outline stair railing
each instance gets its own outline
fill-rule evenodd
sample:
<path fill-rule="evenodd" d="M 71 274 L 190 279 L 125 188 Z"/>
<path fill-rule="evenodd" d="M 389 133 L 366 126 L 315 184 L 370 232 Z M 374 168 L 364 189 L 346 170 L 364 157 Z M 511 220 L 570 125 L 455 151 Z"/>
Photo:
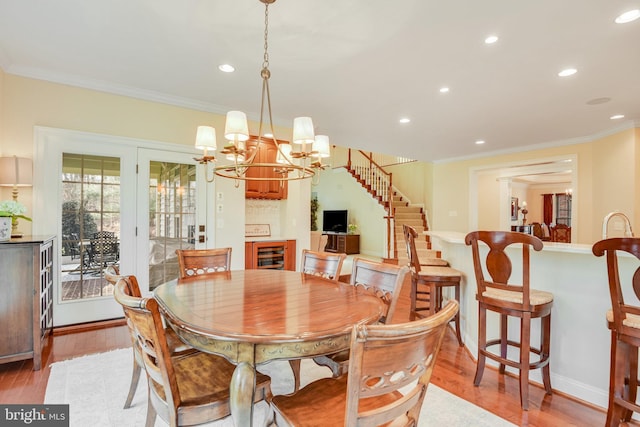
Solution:
<path fill-rule="evenodd" d="M 356 150 L 348 149 L 348 155 L 347 168 L 361 183 L 373 197 L 377 199 L 387 212 L 386 218 L 387 249 L 386 247 L 387 258 L 392 258 L 392 249 L 395 257 L 395 237 L 392 231 L 395 229 L 394 220 L 394 211 L 392 203 L 393 195 L 393 183 L 392 174 L 384 170 L 373 158 L 373 153 L 366 153 L 361 150 Z"/>

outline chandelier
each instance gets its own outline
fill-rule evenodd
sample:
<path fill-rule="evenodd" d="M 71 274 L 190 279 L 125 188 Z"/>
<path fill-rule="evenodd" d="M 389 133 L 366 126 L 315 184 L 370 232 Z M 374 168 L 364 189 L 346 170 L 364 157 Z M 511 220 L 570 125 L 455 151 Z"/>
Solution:
<path fill-rule="evenodd" d="M 311 117 L 298 117 L 294 119 L 292 144 L 276 139 L 273 125 L 269 83 L 270 77 L 268 47 L 268 7 L 276 0 L 258 0 L 265 5 L 264 53 L 261 72 L 262 89 L 259 128 L 257 137 L 250 137 L 246 114 L 240 111 L 229 111 L 226 116 L 224 136 L 227 141 L 219 151 L 230 162 L 224 165 L 214 166 L 210 179 L 207 171 L 207 181 L 212 182 L 216 175 L 221 177 L 249 181 L 286 181 L 312 178 L 327 165 L 322 165 L 322 159 L 330 156 L 329 138 L 325 135 L 315 135 Z M 210 126 L 198 126 L 195 147 L 204 151 L 203 156 L 194 160 L 206 166 L 216 162 L 215 153 L 217 146 L 215 129 Z M 277 150 L 275 162 L 263 162 L 256 159 L 260 144 L 269 144 L 274 143 Z M 270 132 L 269 138 L 262 134 L 266 104 Z"/>

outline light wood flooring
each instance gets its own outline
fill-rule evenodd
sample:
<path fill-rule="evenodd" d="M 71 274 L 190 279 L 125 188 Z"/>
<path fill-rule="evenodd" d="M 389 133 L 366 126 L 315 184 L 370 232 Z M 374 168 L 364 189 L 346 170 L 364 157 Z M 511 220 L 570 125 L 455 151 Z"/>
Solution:
<path fill-rule="evenodd" d="M 487 368 L 480 386 L 474 387 L 475 362 L 466 350 L 458 346 L 453 331 L 448 331 L 432 377 L 432 383 L 509 421 L 522 426 L 604 426 L 606 413 L 602 410 L 579 402 L 558 393 L 549 396 L 545 395 L 544 390 L 534 386 L 530 387 L 530 410 L 525 412 L 520 409 L 517 379 L 509 376 L 500 376 L 495 369 Z M 126 327 L 123 321 L 101 323 L 97 329 L 93 326 L 58 329 L 50 339 L 43 356 L 43 369 L 39 371 L 32 371 L 32 362 L 28 360 L 0 365 L 0 403 L 6 404 L 17 403 L 42 403 L 50 370 L 49 365 L 54 362 L 87 354 L 107 351 L 112 349 L 130 347 L 130 341 Z M 393 322 L 408 321 L 409 295 L 409 287 L 405 286 Z"/>

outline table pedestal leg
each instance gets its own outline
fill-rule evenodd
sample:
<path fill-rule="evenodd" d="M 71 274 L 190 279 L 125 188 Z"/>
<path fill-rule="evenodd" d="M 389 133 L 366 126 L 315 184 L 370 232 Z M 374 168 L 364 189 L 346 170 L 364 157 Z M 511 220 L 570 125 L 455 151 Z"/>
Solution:
<path fill-rule="evenodd" d="M 231 413 L 235 426 L 252 426 L 253 414 L 253 404 L 256 376 L 254 366 L 247 362 L 240 362 L 236 367 L 233 374 L 230 386 L 230 405 Z"/>

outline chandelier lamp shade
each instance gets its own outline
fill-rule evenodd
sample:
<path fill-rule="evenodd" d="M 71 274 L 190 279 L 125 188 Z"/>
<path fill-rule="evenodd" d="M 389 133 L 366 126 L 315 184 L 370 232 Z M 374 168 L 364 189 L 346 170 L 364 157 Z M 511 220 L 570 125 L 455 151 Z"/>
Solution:
<path fill-rule="evenodd" d="M 257 137 L 252 137 L 249 132 L 247 117 L 245 113 L 240 111 L 229 111 L 226 116 L 224 135 L 226 142 L 219 150 L 216 141 L 216 130 L 210 126 L 198 126 L 195 147 L 203 151 L 203 156 L 194 159 L 207 167 L 207 181 L 212 182 L 216 176 L 238 180 L 277 181 L 299 180 L 312 178 L 326 166 L 322 164 L 322 159 L 330 157 L 330 147 L 328 135 L 315 135 L 312 117 L 296 117 L 293 122 L 292 145 L 276 138 L 273 125 L 269 83 L 270 77 L 268 47 L 268 26 L 269 6 L 276 0 L 259 0 L 265 7 L 264 53 L 261 74 L 263 84 L 262 89 L 259 128 Z M 256 161 L 256 156 L 259 151 L 259 144 L 272 144 L 278 149 L 274 163 Z M 246 173 L 251 168 L 265 168 L 274 173 L 264 174 Z M 216 150 L 229 162 L 215 166 L 217 161 L 215 154 Z M 265 111 L 268 119 L 269 138 L 262 133 L 265 123 Z M 211 179 L 208 172 L 210 163 L 214 164 Z"/>

